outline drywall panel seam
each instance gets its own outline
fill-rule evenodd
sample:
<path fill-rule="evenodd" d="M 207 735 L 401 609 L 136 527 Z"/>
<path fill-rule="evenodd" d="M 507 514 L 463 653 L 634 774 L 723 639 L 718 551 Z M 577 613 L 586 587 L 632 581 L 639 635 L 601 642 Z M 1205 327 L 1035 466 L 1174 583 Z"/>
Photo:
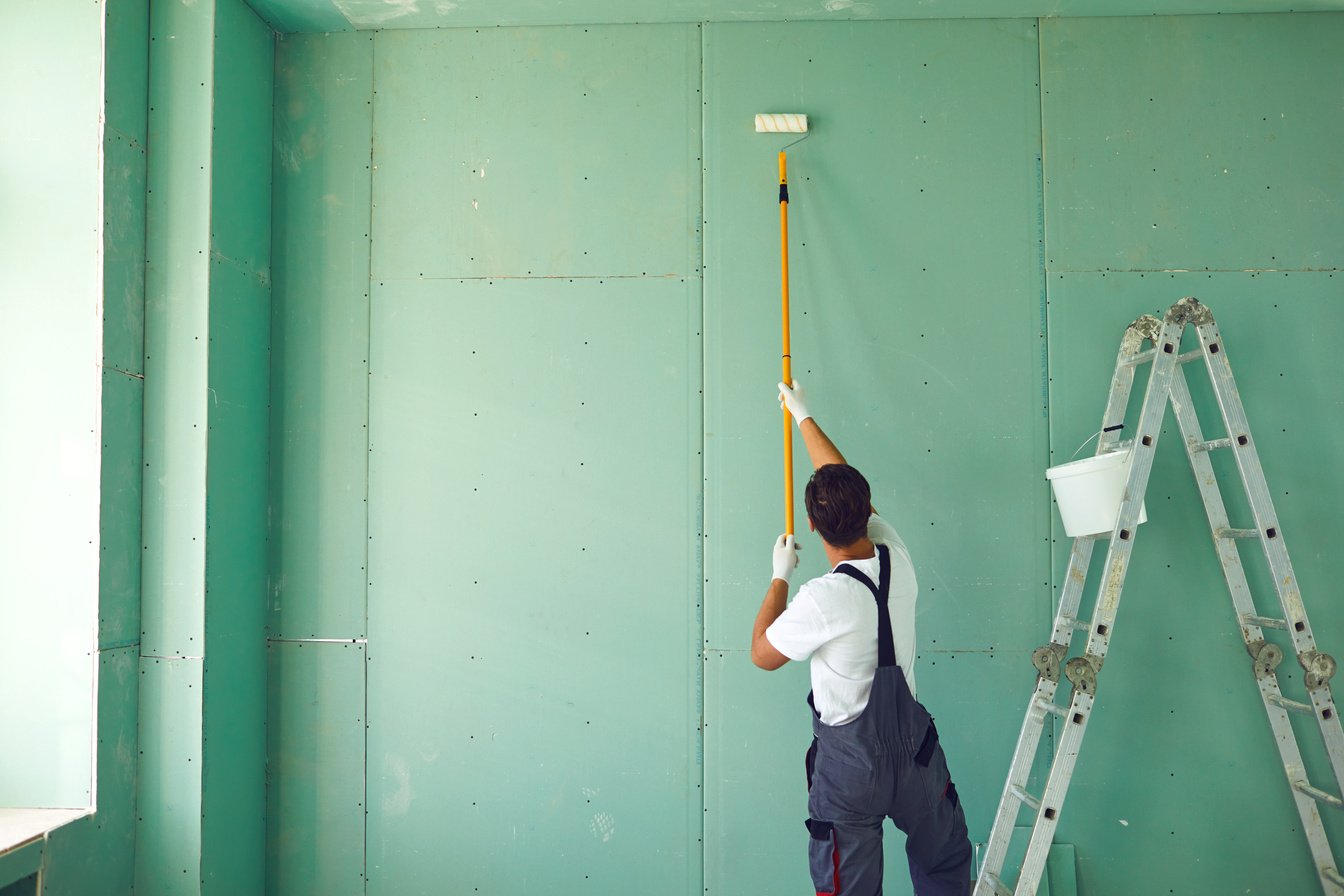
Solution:
<path fill-rule="evenodd" d="M 360 808 L 363 814 L 362 825 L 365 847 L 361 856 L 361 888 L 366 895 L 368 891 L 368 850 L 367 846 L 369 806 L 368 793 L 368 732 L 370 727 L 368 666 L 369 652 L 366 642 L 361 670 L 363 685 L 362 703 L 363 709 L 361 754 L 364 771 L 362 786 L 362 803 Z"/>
<path fill-rule="evenodd" d="M 106 251 L 104 246 L 106 226 L 103 211 L 106 207 L 106 105 L 100 101 L 97 126 L 97 169 L 94 219 L 96 223 L 96 237 L 94 246 L 96 285 L 94 292 L 94 311 L 98 337 L 95 341 L 94 394 L 96 402 L 94 416 L 94 445 L 103 445 L 103 427 L 102 423 L 104 347 L 103 330 L 105 300 L 103 278 Z M 99 662 L 91 663 L 91 688 L 88 695 L 91 705 L 89 737 L 89 783 L 88 798 L 90 811 L 96 810 L 98 751 L 98 702 Z M 99 19 L 98 96 L 106 98 L 107 56 L 107 8 L 103 5 Z M 90 656 L 98 656 L 101 631 L 99 614 L 93 613 Z M 101 518 L 92 531 L 92 544 L 95 552 L 101 556 Z M 102 450 L 97 450 L 94 457 L 94 481 L 102 483 Z"/>
<path fill-rule="evenodd" d="M 684 279 L 683 275 L 678 273 L 658 274 L 572 274 L 526 275 L 493 274 L 486 276 L 424 276 L 408 277 L 380 276 L 375 279 L 380 283 L 417 282 L 450 282 L 455 281 L 460 283 L 517 280 L 565 280 L 569 281 L 588 280 L 604 281 L 609 280 L 633 280 Z"/>
<path fill-rule="evenodd" d="M 375 167 L 374 149 L 377 130 L 378 46 L 380 36 L 375 32 L 369 49 L 369 97 L 372 108 L 370 112 L 368 176 L 370 184 L 366 231 L 369 238 L 365 244 L 367 280 L 365 284 L 365 343 L 366 375 L 363 382 L 365 415 L 364 492 L 363 510 L 364 514 L 363 571 L 362 587 L 363 597 L 363 630 L 367 635 L 362 674 L 364 683 L 362 747 L 363 793 L 362 797 L 364 846 L 361 858 L 361 886 L 364 893 L 368 894 L 369 812 L 368 764 L 370 719 L 368 670 L 373 648 L 367 641 L 369 630 L 369 597 L 371 520 L 370 515 L 370 459 L 372 432 L 372 408 L 371 391 L 373 338 L 372 283 L 374 275 L 373 242 L 375 237 L 373 209 L 376 199 L 372 185 Z"/>
<path fill-rule="evenodd" d="M 367 645 L 368 642 L 367 638 L 344 639 L 330 638 L 268 638 L 267 643 L 272 644 L 295 643 L 301 644 L 308 643 L 360 644 Z"/>
<path fill-rule="evenodd" d="M 1052 383 L 1050 366 L 1049 311 L 1049 207 L 1046 201 L 1047 180 L 1046 175 L 1046 118 L 1045 87 L 1042 30 L 1044 19 L 1038 17 L 1035 28 L 1037 49 L 1037 87 L 1039 107 L 1039 152 L 1037 162 L 1039 225 L 1039 251 L 1038 266 L 1041 278 L 1040 291 L 1041 364 L 1043 415 L 1046 425 L 1047 467 L 1054 448 L 1050 440 L 1053 428 L 1050 424 L 1052 401 Z M 1056 588 L 1056 572 L 1052 559 L 1047 559 L 1048 574 L 1044 608 L 1046 620 L 1042 624 L 1042 631 L 1053 613 Z M 1055 752 L 1055 727 L 1051 725 L 1044 728 L 1043 737 L 1048 743 L 1038 759 L 1053 764 Z M 1048 515 L 1045 530 L 1053 538 L 1054 521 L 1050 502 L 1046 502 L 1044 512 Z"/>
<path fill-rule="evenodd" d="M 117 136 L 124 140 L 132 147 L 142 151 L 147 151 L 147 146 L 144 142 L 132 135 L 114 126 L 108 125 L 104 119 L 104 127 L 105 135 L 109 133 Z"/>
<path fill-rule="evenodd" d="M 142 380 L 145 378 L 143 374 L 125 370 L 117 367 L 104 365 L 102 369 L 105 371 L 119 373 L 131 378 Z"/>
<path fill-rule="evenodd" d="M 210 260 L 226 265 L 243 275 L 256 280 L 263 285 L 269 287 L 271 283 L 271 276 L 268 268 L 255 269 L 246 261 L 235 259 L 212 248 L 210 252 Z"/>
<path fill-rule="evenodd" d="M 1315 268 L 1309 267 L 1279 268 L 1250 267 L 1242 268 L 1202 267 L 1197 269 L 1185 268 L 1118 268 L 1109 266 L 1103 269 L 1105 273 L 1122 274 L 1217 274 L 1308 273 L 1333 273 L 1343 269 L 1337 266 Z M 1051 272 L 1057 274 L 1085 274 L 1099 272 L 1093 268 L 1068 266 L 1055 266 Z"/>
<path fill-rule="evenodd" d="M 136 639 L 128 639 L 116 641 L 100 645 L 99 652 L 103 653 L 136 646 L 140 643 L 138 638 Z"/>
<path fill-rule="evenodd" d="M 706 279 L 704 274 L 705 160 L 707 155 L 706 138 L 706 116 L 705 27 L 697 22 L 695 50 L 698 54 L 696 93 L 700 126 L 697 145 L 698 205 L 695 216 L 692 269 L 698 278 L 699 302 L 694 306 L 698 315 L 693 332 L 699 364 L 689 367 L 699 373 L 699 384 L 695 391 L 696 400 L 691 419 L 699 421 L 693 479 L 700 486 L 694 490 L 695 533 L 693 574 L 694 578 L 695 615 L 691 628 L 696 643 L 692 656 L 697 671 L 689 678 L 694 691 L 692 699 L 695 713 L 694 751 L 697 798 L 690 806 L 695 816 L 692 826 L 698 848 L 694 852 L 694 875 L 700 893 L 705 891 L 705 835 L 706 767 L 704 754 L 705 616 L 706 585 L 705 572 L 705 509 L 704 490 L 706 479 L 706 418 L 704 392 L 707 376 L 705 364 Z"/>

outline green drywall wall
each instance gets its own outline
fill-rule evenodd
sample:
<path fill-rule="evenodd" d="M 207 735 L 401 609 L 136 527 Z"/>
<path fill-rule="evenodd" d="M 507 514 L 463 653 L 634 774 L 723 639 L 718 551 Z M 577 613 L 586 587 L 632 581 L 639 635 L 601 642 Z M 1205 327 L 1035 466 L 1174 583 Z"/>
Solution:
<path fill-rule="evenodd" d="M 365 782 L 364 695 L 366 646 L 353 640 L 336 641 L 273 641 L 268 644 L 267 793 L 266 892 L 270 894 L 364 894 L 365 861 Z"/>
<path fill-rule="evenodd" d="M 1280 380 L 1298 379 L 1291 400 L 1242 388 L 1272 484 L 1287 477 L 1280 512 L 1323 650 L 1342 626 L 1313 596 L 1337 576 L 1329 549 L 1288 529 L 1296 512 L 1319 540 L 1338 529 L 1330 429 L 1308 398 L 1331 402 L 1325 350 L 1337 328 L 1340 179 L 1331 174 L 1339 119 L 1334 58 L 1269 56 L 1233 62 L 1257 33 L 1278 46 L 1328 47 L 1341 19 L 1335 15 L 1079 21 L 943 21 L 416 31 L 286 37 L 277 42 L 273 471 L 268 879 L 274 892 L 360 892 L 351 843 L 366 835 L 367 891 L 582 892 L 637 873 L 653 892 L 748 892 L 805 887 L 801 753 L 807 742 L 803 668 L 765 676 L 749 664 L 745 646 L 779 519 L 777 219 L 774 153 L 783 141 L 750 132 L 754 111 L 808 111 L 815 133 L 791 151 L 795 368 L 844 451 L 875 480 L 877 503 L 909 540 L 922 583 L 920 691 L 938 717 L 976 841 L 987 836 L 1064 566 L 1043 469 L 1094 431 L 1116 344 L 1127 322 L 1193 292 L 1218 312 L 1238 372 L 1249 340 L 1296 303 L 1313 325 Z M 1265 851 L 1292 857 L 1276 879 L 1309 893 L 1314 884 L 1211 555 L 1204 551 L 1179 446 L 1163 444 L 1128 595 L 1098 711 L 1061 824 L 1058 892 L 1067 892 L 1070 847 L 1085 892 L 1269 890 Z M 1243 116 L 1206 113 L 1220 83 L 1261 84 L 1255 108 L 1284 93 L 1315 109 L 1319 124 L 1255 133 Z M 1163 142 L 1189 119 L 1206 147 L 1236 153 L 1254 174 L 1273 173 L 1271 208 L 1220 184 L 1193 184 L 1198 149 Z M 1287 226 L 1292 270 L 1249 274 L 1236 260 L 1271 237 L 1261 219 Z M 1169 194 L 1182 197 L 1170 229 L 1152 229 L 1151 207 Z M 1276 812 L 1274 824 L 1233 827 L 1237 803 Z M 889 837 L 890 892 L 906 892 L 899 836 Z M 603 570 L 635 556 L 637 572 L 615 589 Z M 1174 591 L 1200 594 L 1197 612 L 1172 609 Z M 804 571 L 820 571 L 819 544 L 808 539 Z M 1189 616 L 1202 633 L 1183 643 L 1174 628 Z M 1147 264 L 1230 271 L 1157 274 Z M 1156 511 L 1186 495 L 1184 518 Z M 1160 155 L 1171 172 L 1139 182 Z M 367 801 L 350 777 L 364 763 Z M 1301 478 L 1315 457 L 1321 482 Z M 317 824 L 318 805 L 340 822 Z"/>
<path fill-rule="evenodd" d="M 488 29 L 393 32 L 377 36 L 375 43 L 372 279 L 603 277 L 667 277 L 684 275 L 692 264 L 698 195 L 698 35 L 695 25 L 661 28 Z M 651 76 L 633 77 L 618 66 L 628 58 Z"/>
<path fill-rule="evenodd" d="M 1095 0 L 922 0 L 917 4 L 895 0 L 829 0 L 737 0 L 731 3 L 701 0 L 569 0 L 562 4 L 544 0 L 459 0 L 429 4 L 391 0 L 248 0 L 261 16 L 280 32 L 326 32 L 330 31 L 592 24 L 639 24 L 688 22 L 873 21 L 900 19 L 959 19 L 1019 17 L 1192 15 L 1341 9 L 1339 0 Z"/>
<path fill-rule="evenodd" d="M 492 891 L 615 889 L 635 878 L 656 880 L 671 893 L 698 886 L 699 771 L 696 744 L 695 544 L 696 496 L 680 486 L 696 469 L 694 380 L 698 283 L 682 278 L 374 282 L 371 388 L 368 878 L 370 893 L 426 892 L 444 878 Z M 630 541 L 664 546 L 655 552 L 630 544 L 627 563 L 614 561 L 610 545 Z M 647 396 L 656 396 L 659 414 L 641 417 Z M 444 839 L 471 846 L 449 852 L 434 847 Z M 455 383 L 462 400 L 445 402 L 442 394 Z M 408 863 L 414 853 L 437 858 Z"/>
<path fill-rule="evenodd" d="M 118 896 L 131 893 L 134 878 L 136 783 L 138 732 L 137 724 L 139 672 L 138 647 L 131 645 L 100 652 L 97 754 L 98 769 L 97 812 L 50 833 L 43 857 L 43 896 Z"/>
<path fill-rule="evenodd" d="M 293 35 L 277 42 L 274 135 L 274 302 L 272 319 L 271 518 L 269 541 L 271 576 L 267 633 L 274 638 L 364 638 L 366 621 L 369 226 L 371 180 L 373 40 L 372 35 Z"/>
<path fill-rule="evenodd" d="M 638 878 L 679 893 L 699 887 L 698 625 L 697 494 L 684 486 L 699 476 L 700 289 L 697 256 L 700 39 L 696 26 L 398 33 L 375 36 L 369 452 L 368 892 L 427 892 L 443 884 L 498 892 L 615 890 Z"/>
<path fill-rule="evenodd" d="M 6 436 L 0 440 L 0 639 L 0 680 L 8 682 L 0 713 L 6 727 L 26 734 L 0 739 L 0 807 L 85 807 L 93 802 L 92 732 L 95 716 L 99 546 L 100 310 L 102 229 L 98 199 L 102 189 L 102 6 L 97 3 L 17 1 L 0 7 L 0 75 L 11 88 L 0 93 L 0 114 L 7 136 L 0 145 L 0 349 L 0 409 Z M 59 44 L 71 55 L 63 57 L 48 48 Z"/>
<path fill-rule="evenodd" d="M 1325 15 L 1093 20 L 1045 23 L 1042 48 L 1050 226 L 1047 264 L 1052 271 L 1317 270 L 1339 267 L 1340 172 L 1326 153 L 1344 142 L 1344 121 L 1338 114 L 1344 71 L 1341 16 Z M 1123 64 L 1130 75 L 1117 80 L 1112 73 Z"/>
<path fill-rule="evenodd" d="M 103 412 L 100 595 L 100 645 L 105 649 L 138 642 L 140 636 L 141 556 L 143 552 L 141 529 L 143 458 L 144 344 L 148 57 L 148 0 L 114 0 L 106 5 L 104 176 L 103 211 Z"/>
<path fill-rule="evenodd" d="M 36 874 L 41 866 L 43 852 L 46 844 L 42 839 L 30 841 L 22 846 L 0 853 L 0 881 L 4 882 L 0 887 L 7 888 L 15 884 L 19 884 L 18 891 L 26 893 L 33 892 L 32 886 L 35 882 Z M 6 889 L 0 889 L 1 894 Z"/>
<path fill-rule="evenodd" d="M 1344 619 L 1332 587 L 1344 570 L 1329 540 L 1342 524 L 1338 498 L 1344 485 L 1331 449 L 1343 436 L 1331 369 L 1344 289 L 1344 181 L 1336 160 L 1341 134 L 1341 15 L 1051 22 L 1042 26 L 1046 172 L 1052 448 L 1058 463 L 1099 426 L 1115 350 L 1127 320 L 1164 309 L 1181 296 L 1197 295 L 1216 315 L 1320 650 L 1339 654 Z M 1125 596 L 1098 691 L 1098 706 L 1056 837 L 1077 846 L 1079 883 L 1088 892 L 1122 892 L 1126 886 L 1154 892 L 1316 892 L 1319 888 L 1220 572 L 1174 419 L 1168 415 L 1148 491 L 1149 522 L 1138 529 Z M 1224 435 L 1203 369 L 1193 364 L 1187 371 L 1207 438 Z M 1310 723 L 1296 727 L 1311 781 L 1333 790 L 1317 732 Z M 1262 612 L 1273 616 L 1277 600 L 1252 543 L 1241 550 Z M 1219 462 L 1217 469 L 1234 526 L 1250 524 L 1244 494 L 1233 469 Z M 1279 675 L 1287 695 L 1302 700 L 1301 675 L 1289 649 Z M 1067 559 L 1068 540 L 1055 535 L 1056 580 Z M 1122 59 L 1134 68 L 1122 86 L 1106 76 Z M 1337 845 L 1344 830 L 1336 813 L 1322 812 Z M 1247 806 L 1255 806 L 1255 825 L 1245 824 Z"/>
<path fill-rule="evenodd" d="M 38 892 L 37 886 L 38 880 L 37 875 L 32 875 L 28 877 L 14 882 L 0 889 L 0 896 L 37 896 Z"/>
<path fill-rule="evenodd" d="M 208 441 L 203 728 L 201 892 L 206 895 L 264 892 L 265 847 L 266 673 L 265 636 L 267 546 L 271 205 L 270 173 L 274 46 L 273 34 L 243 3 L 233 0 L 216 4 L 211 164 Z"/>
<path fill-rule="evenodd" d="M 211 111 L 214 3 L 155 5 L 151 11 L 148 133 L 154 151 L 148 168 L 145 353 L 145 460 L 143 528 L 145 545 L 143 565 L 142 652 L 149 657 L 200 657 L 203 650 L 203 610 L 207 415 L 209 246 Z"/>
<path fill-rule="evenodd" d="M 274 36 L 240 0 L 153 7 L 150 27 L 148 261 L 146 312 L 145 476 L 140 788 L 135 886 L 158 894 L 259 892 L 264 886 L 266 509 L 268 434 L 270 291 L 270 135 Z"/>
<path fill-rule="evenodd" d="M 296 35 L 276 42 L 274 135 L 274 300 L 272 318 L 270 497 L 271 507 L 268 669 L 266 885 L 271 894 L 364 894 L 365 859 L 365 671 L 366 649 L 369 285 L 373 63 L 373 35 Z"/>
<path fill-rule="evenodd" d="M 1149 520 L 1136 533 L 1133 559 L 1105 668 L 1099 680 L 1097 707 L 1056 837 L 1077 846 L 1080 883 L 1089 892 L 1119 892 L 1123 882 L 1141 881 L 1144 890 L 1290 892 L 1319 890 L 1223 579 L 1175 422 L 1169 413 L 1158 448 L 1146 501 Z M 1324 323 L 1338 317 L 1339 277 L 1314 272 L 1255 276 L 1237 273 L 1157 275 L 1082 273 L 1051 277 L 1052 437 L 1061 462 L 1099 426 L 1120 326 L 1111 322 L 1120 306 L 1150 313 L 1163 309 L 1171 295 L 1197 295 L 1210 304 L 1218 321 L 1316 636 L 1324 651 L 1337 652 L 1344 619 L 1333 592 L 1341 561 L 1327 547 L 1328 533 L 1339 526 L 1339 473 L 1320 461 L 1321 445 L 1341 437 L 1339 422 L 1317 412 L 1309 399 L 1330 362 L 1327 341 L 1311 338 L 1291 326 L 1300 315 Z M 1187 370 L 1207 438 L 1224 435 L 1203 368 L 1193 364 Z M 1276 616 L 1274 593 L 1253 543 L 1241 549 L 1262 613 Z M 1234 471 L 1224 463 L 1217 466 L 1233 525 L 1250 525 L 1250 515 Z M 1297 727 L 1312 783 L 1331 780 L 1316 731 Z M 1289 651 L 1279 673 L 1286 695 L 1302 700 L 1301 675 Z M 1063 570 L 1070 541 L 1057 534 L 1055 564 Z M 1283 861 L 1268 865 L 1259 859 L 1268 842 Z M 1334 815 L 1323 813 L 1337 844 L 1343 831 Z M 1245 806 L 1255 806 L 1256 825 L 1244 825 Z"/>
<path fill-rule="evenodd" d="M 143 363 L 148 0 L 112 0 L 104 4 L 105 26 L 104 76 L 102 445 L 99 598 L 100 639 L 96 750 L 96 813 L 51 832 L 43 852 L 43 896 L 118 896 L 131 893 L 134 871 L 138 725 L 142 471 Z"/>
<path fill-rule="evenodd" d="M 1048 617 L 1047 506 L 1038 471 L 1047 441 L 1044 395 L 1036 23 L 1024 21 L 894 22 L 854 25 L 721 25 L 706 31 L 706 710 L 706 888 L 711 892 L 782 891 L 806 881 L 805 785 L 798 769 L 811 737 L 803 665 L 768 676 L 751 666 L 745 648 L 765 584 L 769 544 L 782 529 L 779 416 L 771 387 L 779 375 L 779 261 L 775 155 L 791 138 L 753 133 L 750 123 L 756 111 L 800 110 L 812 114 L 813 133 L 789 152 L 793 373 L 813 395 L 814 411 L 847 457 L 873 482 L 875 506 L 899 529 L 911 549 L 921 584 L 918 685 L 938 724 L 975 840 L 984 840 L 1013 744 L 985 734 L 1016 729 L 1018 708 L 972 686 L 1025 666 Z M 802 528 L 804 574 L 823 572 L 821 543 Z M 807 462 L 800 443 L 795 448 L 798 523 Z M 888 864 L 903 868 L 902 839 L 891 836 Z M 887 875 L 892 891 L 910 887 L 902 872 Z"/>
<path fill-rule="evenodd" d="M 165 894 L 200 893 L 201 811 L 201 664 L 198 659 L 142 656 L 140 662 L 139 741 L 134 889 Z"/>
<path fill-rule="evenodd" d="M 138 789 L 135 889 L 166 894 L 195 894 L 201 892 L 201 707 L 205 612 L 206 456 L 208 426 L 210 162 L 215 3 L 155 5 L 151 8 L 148 134 L 152 153 L 148 167 L 145 356 L 145 461 L 143 527 L 144 539 Z"/>

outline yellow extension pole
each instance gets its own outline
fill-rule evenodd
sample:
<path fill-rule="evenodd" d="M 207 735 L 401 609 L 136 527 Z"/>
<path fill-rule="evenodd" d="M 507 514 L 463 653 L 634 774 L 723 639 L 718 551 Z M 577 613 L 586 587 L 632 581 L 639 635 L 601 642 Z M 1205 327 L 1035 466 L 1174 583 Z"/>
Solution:
<path fill-rule="evenodd" d="M 780 188 L 779 199 L 781 238 L 782 330 L 782 382 L 792 387 L 790 346 L 788 240 L 788 202 L 785 154 L 782 150 L 779 154 L 779 178 Z M 794 535 L 794 509 L 792 443 L 792 421 L 790 413 L 786 407 L 783 411 L 784 458 L 785 534 Z"/>

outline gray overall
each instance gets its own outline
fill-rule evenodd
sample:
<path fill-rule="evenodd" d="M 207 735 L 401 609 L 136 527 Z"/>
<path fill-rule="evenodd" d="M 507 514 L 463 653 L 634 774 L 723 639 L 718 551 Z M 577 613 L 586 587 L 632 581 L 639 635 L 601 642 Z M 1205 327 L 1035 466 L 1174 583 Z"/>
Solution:
<path fill-rule="evenodd" d="M 857 579 L 872 592 L 877 603 L 879 659 L 868 703 L 858 718 L 841 726 L 826 725 L 813 708 L 814 738 L 806 759 L 809 791 L 809 865 L 818 896 L 881 896 L 883 871 L 882 823 L 888 816 L 907 836 L 909 868 L 916 895 L 969 893 L 972 852 L 964 816 L 931 716 L 910 692 L 902 668 L 896 664 L 887 603 L 890 581 L 890 559 L 887 547 L 879 544 L 880 582 L 878 586 L 853 567 L 843 564 L 834 570 Z"/>

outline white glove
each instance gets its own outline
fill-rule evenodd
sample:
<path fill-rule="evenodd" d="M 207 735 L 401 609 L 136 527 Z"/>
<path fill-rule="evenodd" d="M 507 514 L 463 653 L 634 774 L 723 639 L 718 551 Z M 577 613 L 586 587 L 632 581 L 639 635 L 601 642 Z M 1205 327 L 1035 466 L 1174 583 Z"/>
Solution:
<path fill-rule="evenodd" d="M 794 535 L 780 535 L 776 542 L 773 551 L 773 579 L 779 579 L 788 583 L 792 573 L 797 566 L 799 561 Z"/>
<path fill-rule="evenodd" d="M 791 387 L 782 382 L 778 383 L 779 397 L 782 406 L 790 412 L 799 426 L 807 419 L 812 416 L 806 406 L 806 395 L 800 382 L 795 379 Z"/>

